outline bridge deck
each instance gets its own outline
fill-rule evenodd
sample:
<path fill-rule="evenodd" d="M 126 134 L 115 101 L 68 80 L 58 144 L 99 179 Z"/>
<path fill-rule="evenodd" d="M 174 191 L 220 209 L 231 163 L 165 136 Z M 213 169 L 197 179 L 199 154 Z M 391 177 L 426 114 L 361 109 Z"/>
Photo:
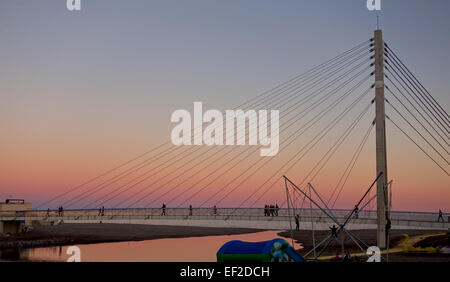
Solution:
<path fill-rule="evenodd" d="M 146 224 L 177 225 L 209 226 L 226 227 L 249 227 L 265 229 L 290 229 L 288 209 L 279 209 L 278 216 L 264 216 L 264 209 L 218 209 L 215 215 L 211 209 L 192 209 L 192 215 L 189 215 L 189 209 L 166 209 L 166 215 L 162 215 L 162 209 L 134 209 L 132 210 L 105 210 L 104 215 L 99 214 L 99 210 L 69 210 L 60 215 L 54 212 L 38 211 L 0 213 L 0 221 L 33 221 L 54 222 L 63 221 L 67 223 L 123 223 Z M 392 228 L 420 228 L 446 230 L 450 228 L 450 223 L 446 214 L 446 222 L 437 222 L 437 214 L 429 213 L 396 212 L 391 214 Z M 328 229 L 334 222 L 328 217 L 316 210 L 299 211 L 301 228 L 311 229 L 313 221 L 315 229 Z M 376 228 L 376 211 L 361 211 L 357 218 L 352 219 L 349 225 L 351 229 L 364 228 Z M 339 222 L 343 222 L 351 211 L 345 210 L 333 210 Z M 296 227 L 292 216 L 291 217 L 292 226 Z"/>

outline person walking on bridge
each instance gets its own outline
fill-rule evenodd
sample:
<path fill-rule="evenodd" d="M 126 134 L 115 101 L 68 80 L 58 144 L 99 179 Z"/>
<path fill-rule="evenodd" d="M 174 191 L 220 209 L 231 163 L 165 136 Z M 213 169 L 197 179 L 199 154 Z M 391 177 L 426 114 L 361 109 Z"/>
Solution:
<path fill-rule="evenodd" d="M 359 214 L 357 213 L 359 213 L 359 209 L 358 206 L 355 206 L 354 211 L 356 220 L 357 219 L 358 219 Z"/>
<path fill-rule="evenodd" d="M 192 204 L 191 206 L 190 204 L 189 209 L 189 216 L 192 216 L 193 214 Z"/>
<path fill-rule="evenodd" d="M 162 208 L 162 214 L 160 215 L 166 215 L 166 207 L 165 203 L 163 203 Z"/>
<path fill-rule="evenodd" d="M 60 206 L 58 208 L 58 216 L 63 216 L 63 208 L 64 207 Z"/>
<path fill-rule="evenodd" d="M 391 228 L 391 222 L 390 218 L 387 218 L 386 225 L 385 224 L 386 234 L 386 242 L 388 242 L 388 247 L 389 245 L 390 238 Z"/>
<path fill-rule="evenodd" d="M 299 229 L 299 225 L 300 217 L 298 213 L 295 217 L 296 231 L 300 230 Z"/>
<path fill-rule="evenodd" d="M 331 228 L 330 226 L 331 234 L 331 236 L 335 238 L 337 238 L 337 228 L 334 224 Z"/>
<path fill-rule="evenodd" d="M 443 223 L 444 221 L 442 210 L 439 210 L 438 221 L 439 222 L 440 222 L 441 218 Z"/>

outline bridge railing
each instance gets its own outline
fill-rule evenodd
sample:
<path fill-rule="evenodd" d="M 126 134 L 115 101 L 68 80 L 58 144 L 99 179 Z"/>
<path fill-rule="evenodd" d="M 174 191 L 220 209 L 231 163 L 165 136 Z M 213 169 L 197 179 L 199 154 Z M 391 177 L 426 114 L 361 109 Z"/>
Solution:
<path fill-rule="evenodd" d="M 302 217 L 327 217 L 324 213 L 317 209 L 291 209 L 289 212 L 287 208 L 269 209 L 267 214 L 264 208 L 192 208 L 192 210 L 188 208 L 171 208 L 169 207 L 164 210 L 161 208 L 143 208 L 121 209 L 104 209 L 103 215 L 101 209 L 77 209 L 63 210 L 62 214 L 55 210 L 42 210 L 20 211 L 0 211 L 0 216 L 16 217 L 20 216 L 31 217 L 64 216 L 96 216 L 100 215 L 109 216 L 115 215 L 122 216 L 145 216 L 168 215 L 177 215 L 190 216 L 188 215 L 203 216 L 225 215 L 236 216 L 269 216 L 288 217 L 290 211 L 292 217 L 297 214 Z M 438 213 L 426 212 L 417 212 L 391 211 L 391 220 L 425 221 L 426 222 L 437 222 L 438 218 Z M 359 218 L 375 219 L 377 215 L 375 210 L 364 210 L 357 213 Z M 337 218 L 346 218 L 353 210 L 335 209 L 331 211 Z M 450 213 L 443 213 L 444 222 L 450 222 Z"/>

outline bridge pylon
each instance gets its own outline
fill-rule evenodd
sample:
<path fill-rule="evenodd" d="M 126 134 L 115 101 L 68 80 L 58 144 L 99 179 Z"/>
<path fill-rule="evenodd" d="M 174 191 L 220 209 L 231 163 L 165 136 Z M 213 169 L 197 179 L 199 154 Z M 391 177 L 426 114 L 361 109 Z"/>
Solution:
<path fill-rule="evenodd" d="M 388 211 L 387 174 L 386 141 L 385 115 L 384 74 L 384 43 L 381 29 L 374 30 L 374 40 L 375 60 L 374 64 L 375 68 L 375 103 L 376 151 L 376 175 L 382 174 L 377 183 L 377 244 L 379 248 L 384 249 L 387 247 L 387 230 L 386 225 L 388 221 Z"/>

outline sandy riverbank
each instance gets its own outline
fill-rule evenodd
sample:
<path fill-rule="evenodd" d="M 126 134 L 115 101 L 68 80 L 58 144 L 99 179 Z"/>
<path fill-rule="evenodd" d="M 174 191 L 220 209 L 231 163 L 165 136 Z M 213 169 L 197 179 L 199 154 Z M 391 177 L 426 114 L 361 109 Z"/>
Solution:
<path fill-rule="evenodd" d="M 112 242 L 127 241 L 135 241 L 168 238 L 199 237 L 200 236 L 225 235 L 243 234 L 264 231 L 264 230 L 245 228 L 219 228 L 205 227 L 183 226 L 155 225 L 123 224 L 87 224 L 65 224 L 53 226 L 37 226 L 30 232 L 16 236 L 0 237 L 0 249 L 13 248 L 25 248 L 75 244 L 82 244 Z"/>

